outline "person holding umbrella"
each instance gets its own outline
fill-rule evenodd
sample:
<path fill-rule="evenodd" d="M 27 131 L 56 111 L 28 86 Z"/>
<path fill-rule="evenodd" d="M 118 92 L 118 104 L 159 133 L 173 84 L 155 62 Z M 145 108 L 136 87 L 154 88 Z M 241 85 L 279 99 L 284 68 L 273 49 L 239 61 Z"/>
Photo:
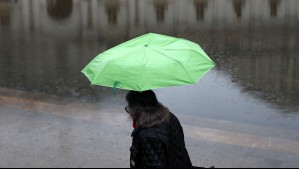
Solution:
<path fill-rule="evenodd" d="M 133 141 L 132 146 L 130 149 L 131 153 L 130 164 L 131 168 L 191 168 L 192 164 L 185 145 L 183 129 L 179 121 L 174 114 L 171 113 L 166 107 L 159 103 L 155 94 L 152 90 L 142 91 L 144 92 L 131 91 L 127 94 L 126 98 L 128 105 L 125 109 L 131 116 L 133 123 L 134 130 L 132 134 Z"/>
<path fill-rule="evenodd" d="M 183 129 L 177 117 L 158 101 L 153 89 L 191 84 L 195 84 L 210 70 L 216 65 L 198 44 L 181 38 L 177 38 L 153 33 L 149 33 L 144 35 L 123 43 L 100 54 L 87 65 L 82 71 L 93 85 L 97 85 L 109 87 L 113 87 L 115 95 L 116 88 L 130 90 L 126 97 L 128 105 L 125 109 L 129 114 L 132 119 L 134 130 L 132 134 L 133 140 L 131 150 L 130 166 L 134 168 L 160 167 L 163 168 L 191 168 L 192 164 L 185 145 Z"/>

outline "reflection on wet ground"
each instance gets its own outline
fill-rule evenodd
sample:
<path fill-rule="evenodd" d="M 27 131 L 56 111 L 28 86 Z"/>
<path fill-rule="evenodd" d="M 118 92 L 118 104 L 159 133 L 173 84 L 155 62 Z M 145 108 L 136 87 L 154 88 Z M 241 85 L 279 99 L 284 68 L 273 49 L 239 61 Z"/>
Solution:
<path fill-rule="evenodd" d="M 85 1 L 63 0 L 0 0 L 0 84 L 1 88 L 26 91 L 26 97 L 32 98 L 40 94 L 44 94 L 77 99 L 87 102 L 102 102 L 113 93 L 110 89 L 90 85 L 86 78 L 79 71 L 94 57 L 101 52 L 120 43 L 148 32 L 155 32 L 189 39 L 198 43 L 202 46 L 218 65 L 214 71 L 205 77 L 199 85 L 189 89 L 195 91 L 187 96 L 189 100 L 185 105 L 194 105 L 190 106 L 181 105 L 185 109 L 179 108 L 181 100 L 173 97 L 179 94 L 188 93 L 187 87 L 161 90 L 159 95 L 169 106 L 181 113 L 196 115 L 199 110 L 207 112 L 196 116 L 219 118 L 226 118 L 233 121 L 246 121 L 250 123 L 263 125 L 268 124 L 275 127 L 298 128 L 295 124 L 299 110 L 299 102 L 298 41 L 299 37 L 298 24 L 298 1 L 286 0 L 225 0 L 221 1 L 213 0 L 187 0 L 183 2 L 178 0 L 153 0 L 145 1 L 95 0 Z M 206 99 L 200 93 L 209 90 L 214 90 L 213 94 Z M 235 97 L 224 105 L 222 100 L 228 97 Z M 189 11 L 183 16 L 176 11 Z M 201 104 L 210 106 L 196 107 L 199 100 Z M 8 92 L 1 92 L 1 96 L 7 96 Z M 216 110 L 214 105 L 223 105 Z M 226 81 L 223 85 L 218 81 Z"/>

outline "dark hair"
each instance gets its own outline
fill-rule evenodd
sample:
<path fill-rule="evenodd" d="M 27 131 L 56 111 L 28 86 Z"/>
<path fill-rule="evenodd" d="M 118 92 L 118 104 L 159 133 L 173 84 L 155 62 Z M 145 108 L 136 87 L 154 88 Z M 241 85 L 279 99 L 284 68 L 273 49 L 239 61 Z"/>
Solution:
<path fill-rule="evenodd" d="M 159 103 L 155 94 L 152 90 L 148 90 L 148 91 L 139 92 L 135 91 L 131 91 L 127 94 L 126 99 L 129 105 L 130 113 L 132 120 L 136 122 L 136 126 L 139 127 L 144 128 L 148 128 L 157 125 L 159 125 L 170 120 L 170 114 L 169 110 L 160 103 Z"/>

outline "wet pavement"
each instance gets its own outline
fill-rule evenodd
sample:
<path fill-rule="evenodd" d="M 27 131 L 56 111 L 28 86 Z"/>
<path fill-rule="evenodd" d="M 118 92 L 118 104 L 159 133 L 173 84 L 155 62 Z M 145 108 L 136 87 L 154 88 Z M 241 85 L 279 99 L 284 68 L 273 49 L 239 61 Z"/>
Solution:
<path fill-rule="evenodd" d="M 125 105 L 124 98 L 125 95 L 120 93 L 116 98 L 106 98 L 107 102 L 95 103 L 85 103 L 79 100 L 56 97 L 43 99 L 42 95 L 32 98 L 10 96 L 9 93 L 13 93 L 19 95 L 27 95 L 22 91 L 1 88 L 1 92 L 7 95 L 0 95 L 0 167 L 50 167 L 64 167 L 68 168 L 73 167 L 105 167 L 109 168 L 116 167 L 124 168 L 129 167 L 129 149 L 131 142 L 130 134 L 132 130 L 130 121 L 123 109 Z M 299 132 L 297 131 L 274 128 L 245 124 L 222 120 L 218 120 L 178 114 L 178 117 L 182 123 L 185 133 L 185 137 L 187 148 L 190 154 L 193 164 L 197 166 L 208 167 L 212 166 L 229 168 L 246 167 L 271 167 L 275 168 L 294 167 L 299 167 Z"/>

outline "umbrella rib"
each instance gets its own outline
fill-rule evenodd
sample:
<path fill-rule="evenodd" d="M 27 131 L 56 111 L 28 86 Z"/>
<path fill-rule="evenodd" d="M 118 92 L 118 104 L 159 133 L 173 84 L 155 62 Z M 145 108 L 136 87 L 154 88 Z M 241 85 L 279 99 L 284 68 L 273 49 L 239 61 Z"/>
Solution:
<path fill-rule="evenodd" d="M 178 38 L 169 43 L 163 46 L 167 46 L 176 42 L 181 39 Z"/>
<path fill-rule="evenodd" d="M 141 91 L 144 85 L 143 82 L 144 84 L 143 79 L 143 75 L 145 63 L 145 58 L 147 55 L 146 54 L 146 50 L 148 47 L 150 43 L 151 37 L 152 39 L 152 34 L 149 34 L 149 36 L 147 44 L 145 47 L 144 53 L 143 57 L 144 55 L 143 60 L 142 67 L 140 77 L 141 75 L 140 82 L 140 86 L 139 84 L 140 89 L 139 90 Z"/>
<path fill-rule="evenodd" d="M 150 33 L 147 45 L 149 45 L 150 41 L 152 37 L 152 33 L 151 35 Z"/>
<path fill-rule="evenodd" d="M 140 89 L 139 90 L 141 91 L 143 87 L 143 75 L 145 62 L 146 52 L 147 47 L 146 46 L 144 52 L 143 57 L 144 55 L 143 60 L 141 72 L 141 73 L 140 77 L 141 75 L 140 82 L 140 87 L 139 85 Z M 146 45 L 149 45 L 151 37 L 151 34 L 149 37 L 148 44 Z"/>
<path fill-rule="evenodd" d="M 165 50 L 187 50 L 195 52 L 200 55 L 203 56 L 205 57 L 203 58 L 205 58 L 210 61 L 215 65 L 217 65 L 213 62 L 215 61 L 213 61 L 209 58 L 208 58 L 205 56 L 197 51 L 193 49 L 162 49 Z"/>
<path fill-rule="evenodd" d="M 191 77 L 189 73 L 185 68 L 180 61 L 177 60 L 162 53 L 157 50 L 156 50 L 152 48 L 149 48 L 161 54 L 166 57 L 174 60 L 180 64 L 182 68 L 183 68 L 190 79 L 195 85 L 197 83 L 195 82 L 194 81 Z"/>
<path fill-rule="evenodd" d="M 102 70 L 98 72 L 93 81 L 98 78 L 103 71 L 107 68 L 107 66 L 111 64 L 113 62 L 108 62 L 104 65 L 106 66 L 103 66 Z M 97 82 L 93 83 L 96 84 L 96 83 Z M 117 59 L 116 58 L 116 60 L 117 60 Z M 111 87 L 111 86 L 110 85 L 110 87 Z"/>

